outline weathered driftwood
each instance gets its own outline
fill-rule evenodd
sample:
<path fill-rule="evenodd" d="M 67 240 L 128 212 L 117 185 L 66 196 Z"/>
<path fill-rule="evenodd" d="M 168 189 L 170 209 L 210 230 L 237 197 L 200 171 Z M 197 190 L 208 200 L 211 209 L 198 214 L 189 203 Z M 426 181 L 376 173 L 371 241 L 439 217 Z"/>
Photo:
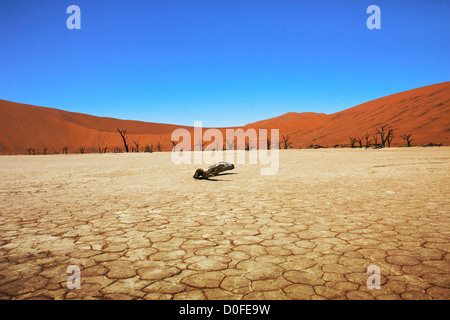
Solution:
<path fill-rule="evenodd" d="M 208 179 L 209 177 L 218 175 L 220 173 L 225 171 L 234 169 L 234 165 L 232 163 L 226 162 L 219 162 L 212 165 L 206 170 L 204 170 L 200 168 L 196 170 L 194 175 L 194 179 Z"/>

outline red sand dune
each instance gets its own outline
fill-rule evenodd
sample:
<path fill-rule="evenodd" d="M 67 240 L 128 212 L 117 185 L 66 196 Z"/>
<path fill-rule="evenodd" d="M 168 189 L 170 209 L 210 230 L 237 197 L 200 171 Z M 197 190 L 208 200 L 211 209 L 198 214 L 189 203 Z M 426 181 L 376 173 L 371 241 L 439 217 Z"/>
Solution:
<path fill-rule="evenodd" d="M 386 125 L 394 130 L 395 135 L 392 146 L 404 145 L 405 141 L 400 136 L 411 132 L 415 145 L 441 142 L 445 145 L 449 145 L 450 127 L 450 82 L 445 82 L 402 92 L 367 102 L 346 110 L 329 115 L 308 113 L 309 117 L 302 119 L 298 113 L 289 113 L 278 118 L 283 119 L 283 122 L 267 122 L 263 121 L 248 125 L 245 127 L 257 127 L 261 124 L 268 128 L 280 128 L 280 135 L 288 134 L 295 147 L 317 144 L 330 147 L 336 144 L 348 144 L 352 135 L 365 136 L 366 132 L 373 135 L 379 125 Z"/>
<path fill-rule="evenodd" d="M 291 112 L 281 116 L 249 124 L 243 127 L 244 130 L 250 128 L 260 129 L 264 128 L 280 130 L 280 135 L 289 135 L 294 148 L 305 147 L 314 144 L 331 147 L 337 144 L 348 144 L 350 135 L 364 136 L 366 132 L 374 135 L 376 126 L 386 125 L 394 130 L 395 137 L 391 146 L 404 145 L 405 141 L 399 137 L 407 133 L 412 133 L 415 145 L 433 143 L 450 144 L 450 82 L 444 82 L 399 93 L 370 101 L 346 110 L 329 115 L 309 112 L 305 113 Z M 155 145 L 160 141 L 163 151 L 171 150 L 172 146 L 170 140 L 171 132 L 177 128 L 183 128 L 193 131 L 191 127 L 106 118 L 23 104 L 0 100 L 0 154 L 25 154 L 30 147 L 42 154 L 44 146 L 48 148 L 47 153 L 61 153 L 63 147 L 69 145 L 69 153 L 79 152 L 79 146 L 86 146 L 86 152 L 98 152 L 99 148 L 108 147 L 108 152 L 113 152 L 114 148 L 119 147 L 123 150 L 123 142 L 116 128 L 127 129 L 127 133 L 130 151 L 134 140 L 139 142 L 141 151 L 147 145 Z"/>

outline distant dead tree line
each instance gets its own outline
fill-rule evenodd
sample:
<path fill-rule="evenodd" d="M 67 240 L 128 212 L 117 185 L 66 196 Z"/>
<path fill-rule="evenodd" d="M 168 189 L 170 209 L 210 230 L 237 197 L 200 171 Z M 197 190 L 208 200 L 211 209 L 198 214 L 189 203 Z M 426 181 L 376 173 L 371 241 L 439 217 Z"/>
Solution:
<path fill-rule="evenodd" d="M 355 135 L 349 137 L 350 142 L 348 145 L 334 144 L 334 148 L 344 147 L 357 148 L 372 148 L 376 149 L 381 148 L 390 147 L 395 136 L 394 130 L 386 125 L 380 125 L 374 134 L 366 132 L 364 136 Z M 147 145 L 140 149 L 141 143 L 137 140 L 133 140 L 133 145 L 130 150 L 137 153 L 141 151 L 149 153 L 156 151 L 161 152 L 163 147 L 159 141 L 156 145 Z M 293 148 L 293 144 L 290 140 L 290 136 L 287 134 L 282 136 L 279 147 L 283 149 Z M 49 147 L 43 145 L 42 152 L 38 149 L 31 147 L 27 148 L 28 155 L 47 155 Z M 125 152 L 129 152 L 129 147 L 127 139 L 127 129 L 123 130 L 117 129 L 122 139 Z M 235 138 L 223 141 L 222 146 L 222 150 L 235 150 Z M 412 133 L 408 133 L 399 136 L 407 143 L 403 146 L 409 147 L 413 146 L 413 142 Z M 245 142 L 244 150 L 248 151 L 257 148 L 252 142 L 250 136 Z M 200 140 L 193 145 L 199 149 L 203 151 L 208 142 Z M 329 147 L 316 144 L 312 144 L 305 147 L 314 149 L 325 148 Z M 87 152 L 87 148 L 84 144 L 78 147 L 79 154 L 83 154 Z M 70 145 L 64 145 L 61 150 L 62 154 L 69 154 Z M 98 146 L 98 153 L 108 153 L 108 147 Z M 443 146 L 443 142 L 437 143 L 430 143 L 426 145 L 422 144 L 423 147 L 438 146 Z M 113 150 L 114 153 L 123 153 L 122 149 L 117 145 Z M 172 144 L 172 151 L 175 151 L 175 147 L 178 142 L 170 140 Z M 271 140 L 267 137 L 267 149 L 271 148 Z M 216 144 L 216 150 L 218 150 L 218 144 Z M 60 153 L 55 150 L 55 154 Z"/>
<path fill-rule="evenodd" d="M 93 153 L 101 153 L 99 154 L 106 153 L 110 153 L 108 147 L 98 146 L 98 149 L 92 148 L 89 149 L 83 145 L 79 147 L 77 152 L 73 152 L 73 154 L 80 153 L 78 154 Z M 132 147 L 131 152 L 147 152 L 162 151 L 162 146 L 159 142 L 157 145 L 147 145 L 141 150 L 137 144 L 136 147 Z M 48 148 L 39 149 L 30 147 L 26 149 L 28 155 L 48 155 Z M 51 153 L 56 154 L 67 154 L 71 153 L 69 144 L 61 148 L 61 153 L 56 150 Z M 123 153 L 123 148 L 117 146 L 110 150 L 114 153 Z"/>
<path fill-rule="evenodd" d="M 117 130 L 119 133 L 122 139 L 124 145 L 125 151 L 125 152 L 129 153 L 129 145 L 128 147 L 126 132 L 127 134 L 127 129 L 123 130 L 118 129 Z M 148 152 L 150 153 L 154 152 L 155 148 L 159 152 L 163 151 L 162 150 L 162 146 L 160 142 L 159 142 L 155 145 L 157 146 L 150 145 L 146 145 L 144 148 L 144 152 Z M 141 143 L 137 140 L 133 140 L 134 147 L 133 145 L 130 151 L 138 153 L 140 151 L 140 147 Z M 121 152 L 120 148 L 117 147 L 117 152 Z"/>
<path fill-rule="evenodd" d="M 354 135 L 356 136 L 350 136 L 350 145 L 349 143 L 350 148 L 356 148 L 356 147 L 360 148 L 364 147 L 367 149 L 371 147 L 375 149 L 381 148 L 390 147 L 393 140 L 395 136 L 393 128 L 388 128 L 387 125 L 382 125 L 378 128 L 376 128 L 376 134 L 369 134 L 367 131 L 364 136 Z"/>
<path fill-rule="evenodd" d="M 394 130 L 386 125 L 380 125 L 380 127 L 376 129 L 376 134 L 370 134 L 366 132 L 365 136 L 361 136 L 357 135 L 353 136 L 350 136 L 350 143 L 349 145 L 352 149 L 357 147 L 361 148 L 364 146 L 366 149 L 371 147 L 376 149 L 380 148 L 391 147 L 391 144 L 395 136 L 394 134 Z M 407 143 L 403 146 L 412 147 L 412 141 L 415 141 L 412 138 L 413 133 L 408 133 L 399 136 Z M 430 146 L 443 146 L 442 142 L 438 144 L 430 143 L 426 145 L 420 145 L 425 147 Z"/>
<path fill-rule="evenodd" d="M 47 155 L 48 151 L 48 147 L 44 145 L 41 153 L 40 149 L 31 147 L 26 148 L 28 155 L 41 155 L 39 154 Z M 127 129 L 121 130 L 118 128 L 117 130 L 122 138 L 123 144 L 125 148 L 125 152 L 129 152 L 128 138 L 126 134 L 127 134 Z M 163 148 L 160 142 L 155 145 L 146 145 L 143 149 L 144 152 L 149 152 L 151 153 L 155 151 L 161 152 Z M 88 152 L 95 152 L 95 148 L 88 149 L 86 145 L 81 145 L 78 147 L 78 151 L 80 154 L 84 154 Z M 132 152 L 141 152 L 141 144 L 138 140 L 133 140 L 133 145 L 131 149 Z M 102 146 L 99 144 L 97 149 L 98 153 L 108 153 L 109 151 L 108 146 Z M 62 154 L 68 154 L 71 147 L 67 144 L 60 149 Z M 115 153 L 123 153 L 121 147 L 117 146 L 110 150 Z M 57 154 L 60 152 L 55 150 L 52 154 Z M 72 153 L 77 153 L 76 151 Z"/>
<path fill-rule="evenodd" d="M 365 147 L 367 149 L 371 147 L 375 149 L 381 148 L 390 147 L 393 140 L 395 136 L 394 134 L 394 130 L 386 125 L 380 125 L 380 127 L 375 129 L 377 133 L 371 134 L 366 131 L 365 136 L 354 135 L 356 136 L 350 136 L 350 142 L 349 147 L 352 148 L 357 148 L 355 147 L 361 148 Z"/>
<path fill-rule="evenodd" d="M 225 139 L 222 143 L 221 149 L 216 141 L 214 150 L 226 151 L 227 150 L 238 150 L 239 147 L 237 146 L 236 141 L 237 137 L 233 137 L 232 139 Z M 250 137 L 246 137 L 244 141 L 244 145 L 240 146 L 241 150 L 248 151 L 258 149 L 255 141 Z M 214 143 L 210 141 L 204 141 L 200 139 L 193 144 L 194 150 L 205 151 L 205 147 Z M 292 143 L 290 139 L 289 135 L 282 135 L 282 144 L 279 146 L 285 149 L 292 148 Z M 269 138 L 266 138 L 266 145 L 268 151 L 273 147 Z M 175 152 L 175 148 L 178 143 L 179 142 L 171 140 L 172 146 L 172 152 Z"/>

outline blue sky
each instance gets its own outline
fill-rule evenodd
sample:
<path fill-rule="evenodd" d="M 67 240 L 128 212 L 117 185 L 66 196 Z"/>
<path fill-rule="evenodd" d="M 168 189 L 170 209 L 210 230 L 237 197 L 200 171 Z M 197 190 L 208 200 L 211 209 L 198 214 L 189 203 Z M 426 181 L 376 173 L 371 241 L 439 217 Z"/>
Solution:
<path fill-rule="evenodd" d="M 450 65 L 448 55 L 450 51 L 450 1 L 389 1 L 251 0 L 195 0 L 99 1 L 63 0 L 41 1 L 0 0 L 0 99 L 110 117 L 193 126 L 193 120 L 202 120 L 205 127 L 240 125 L 280 115 L 292 111 L 333 113 L 389 94 L 450 80 Z M 77 4 L 81 10 L 81 30 L 70 30 L 66 28 L 67 6 Z M 377 4 L 381 10 L 381 30 L 369 30 L 366 26 L 367 6 Z"/>

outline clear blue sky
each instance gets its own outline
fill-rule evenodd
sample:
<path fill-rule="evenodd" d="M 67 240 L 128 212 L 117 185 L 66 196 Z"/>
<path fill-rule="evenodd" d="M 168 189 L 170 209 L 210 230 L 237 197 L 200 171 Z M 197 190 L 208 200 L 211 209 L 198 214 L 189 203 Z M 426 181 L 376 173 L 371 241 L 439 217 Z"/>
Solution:
<path fill-rule="evenodd" d="M 450 80 L 450 1 L 400 1 L 358 0 L 352 1 L 222 0 L 98 1 L 64 0 L 42 1 L 0 0 L 0 99 L 104 116 L 145 121 L 192 125 L 194 120 L 202 120 L 205 127 L 239 125 L 280 115 L 287 112 L 316 112 L 333 113 L 376 98 L 406 90 Z M 381 9 L 381 30 L 370 30 L 366 27 L 367 7 L 376 3 Z M 81 9 L 81 30 L 68 30 L 66 7 L 76 3 Z"/>

